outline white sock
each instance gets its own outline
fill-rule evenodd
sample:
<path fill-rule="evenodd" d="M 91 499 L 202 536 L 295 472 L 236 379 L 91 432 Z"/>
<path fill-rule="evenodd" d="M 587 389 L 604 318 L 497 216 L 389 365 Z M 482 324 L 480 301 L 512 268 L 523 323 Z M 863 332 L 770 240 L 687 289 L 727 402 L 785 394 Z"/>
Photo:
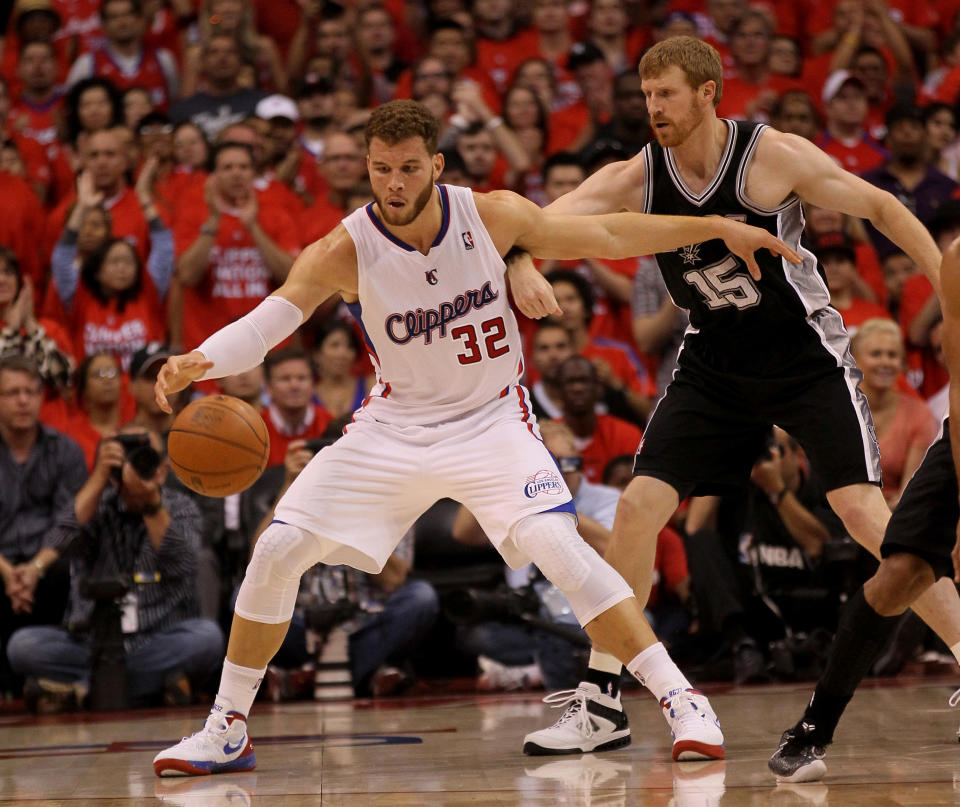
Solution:
<path fill-rule="evenodd" d="M 230 711 L 238 712 L 246 717 L 249 713 L 251 707 L 266 671 L 266 667 L 258 670 L 251 668 L 238 666 L 225 659 L 218 692 L 213 707 L 225 715 Z"/>
<path fill-rule="evenodd" d="M 621 661 L 614 656 L 594 648 L 591 651 L 588 666 L 595 670 L 619 676 L 623 666 Z"/>
<path fill-rule="evenodd" d="M 658 642 L 641 652 L 630 662 L 626 665 L 628 670 L 640 683 L 648 688 L 658 701 L 679 689 L 691 688 L 691 684 L 671 659 L 662 643 Z"/>

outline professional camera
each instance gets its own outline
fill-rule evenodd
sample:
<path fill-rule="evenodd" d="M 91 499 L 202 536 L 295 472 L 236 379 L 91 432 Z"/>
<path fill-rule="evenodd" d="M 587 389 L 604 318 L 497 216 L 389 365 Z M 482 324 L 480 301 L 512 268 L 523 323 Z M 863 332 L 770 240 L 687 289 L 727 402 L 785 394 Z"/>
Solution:
<path fill-rule="evenodd" d="M 304 619 L 308 628 L 318 633 L 325 635 L 329 633 L 332 629 L 354 617 L 360 609 L 358 605 L 346 598 L 342 598 L 333 602 L 320 601 L 310 603 L 304 607 Z"/>
<path fill-rule="evenodd" d="M 511 620 L 522 619 L 524 615 L 536 615 L 540 609 L 540 600 L 531 587 L 520 589 L 512 589 L 500 588 L 491 590 L 471 588 L 458 589 L 450 592 L 444 598 L 444 612 L 451 621 L 458 624 L 473 624 L 489 620 Z"/>
<path fill-rule="evenodd" d="M 150 479 L 154 476 L 162 461 L 162 457 L 152 446 L 148 435 L 144 433 L 122 433 L 113 438 L 123 446 L 126 461 L 130 463 L 137 475 L 146 480 Z M 120 468 L 113 468 L 113 474 L 119 480 L 122 472 Z"/>

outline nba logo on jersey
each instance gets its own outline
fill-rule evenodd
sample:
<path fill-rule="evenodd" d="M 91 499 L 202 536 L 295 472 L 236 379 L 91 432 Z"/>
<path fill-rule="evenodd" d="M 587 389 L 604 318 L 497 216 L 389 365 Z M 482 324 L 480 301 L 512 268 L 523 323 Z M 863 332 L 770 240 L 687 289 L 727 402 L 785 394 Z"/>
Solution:
<path fill-rule="evenodd" d="M 564 488 L 562 481 L 557 474 L 549 470 L 544 469 L 536 472 L 533 476 L 527 478 L 524 488 L 524 495 L 528 498 L 533 498 L 541 493 L 545 493 L 549 495 L 557 495 L 563 492 Z"/>
<path fill-rule="evenodd" d="M 474 249 L 474 242 L 471 231 L 466 231 L 461 233 L 462 238 L 464 246 L 466 250 L 470 250 Z"/>

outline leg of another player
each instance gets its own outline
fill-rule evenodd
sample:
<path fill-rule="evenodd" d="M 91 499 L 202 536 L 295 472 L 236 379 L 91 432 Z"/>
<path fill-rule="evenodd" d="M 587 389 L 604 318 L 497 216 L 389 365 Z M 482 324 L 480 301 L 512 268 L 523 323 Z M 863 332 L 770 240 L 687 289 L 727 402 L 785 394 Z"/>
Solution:
<path fill-rule="evenodd" d="M 825 670 L 800 720 L 783 734 L 778 748 L 767 764 L 780 781 L 798 782 L 819 780 L 826 772 L 823 757 L 847 704 L 895 629 L 899 616 L 932 586 L 935 578 L 933 570 L 925 560 L 908 553 L 898 553 L 883 559 L 876 573 L 845 606 Z"/>
<path fill-rule="evenodd" d="M 876 557 L 880 558 L 880 545 L 890 516 L 890 512 L 879 487 L 867 484 L 858 484 L 836 489 L 827 494 L 828 501 L 853 538 Z M 911 606 L 914 610 L 940 637 L 951 650 L 960 664 L 960 598 L 952 581 L 945 578 L 927 587 Z"/>

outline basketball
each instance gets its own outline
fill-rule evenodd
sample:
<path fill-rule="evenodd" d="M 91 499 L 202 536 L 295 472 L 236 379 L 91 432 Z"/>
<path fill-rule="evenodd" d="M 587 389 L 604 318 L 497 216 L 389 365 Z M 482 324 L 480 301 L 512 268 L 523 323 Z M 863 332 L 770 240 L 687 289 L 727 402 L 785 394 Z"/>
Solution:
<path fill-rule="evenodd" d="M 223 497 L 245 490 L 255 481 L 266 467 L 269 454 L 269 436 L 263 420 L 251 406 L 236 397 L 214 394 L 192 402 L 176 417 L 168 436 L 168 455 L 171 466 L 179 479 L 189 488 L 206 496 Z"/>

